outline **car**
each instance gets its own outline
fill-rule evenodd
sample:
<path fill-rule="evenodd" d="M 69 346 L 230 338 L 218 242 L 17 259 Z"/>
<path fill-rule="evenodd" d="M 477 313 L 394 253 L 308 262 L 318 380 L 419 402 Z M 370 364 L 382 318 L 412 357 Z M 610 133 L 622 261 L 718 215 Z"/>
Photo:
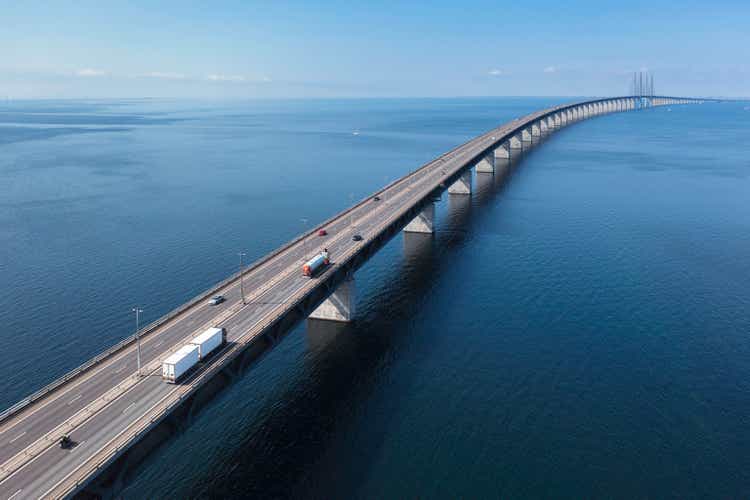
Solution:
<path fill-rule="evenodd" d="M 373 200 L 377 202 L 378 200 L 379 202 L 381 198 L 379 196 L 375 196 L 374 195 Z"/>
<path fill-rule="evenodd" d="M 326 236 L 328 234 L 326 229 L 320 229 L 318 232 L 318 236 Z"/>
<path fill-rule="evenodd" d="M 359 234 L 356 234 L 352 236 L 352 240 L 355 241 L 362 241 L 363 237 Z"/>
<path fill-rule="evenodd" d="M 69 449 L 73 447 L 74 443 L 71 438 L 67 435 L 63 435 L 59 442 L 59 445 L 61 449 Z"/>
<path fill-rule="evenodd" d="M 225 301 L 225 297 L 222 295 L 218 295 L 214 296 L 208 301 L 209 305 L 217 305 Z"/>

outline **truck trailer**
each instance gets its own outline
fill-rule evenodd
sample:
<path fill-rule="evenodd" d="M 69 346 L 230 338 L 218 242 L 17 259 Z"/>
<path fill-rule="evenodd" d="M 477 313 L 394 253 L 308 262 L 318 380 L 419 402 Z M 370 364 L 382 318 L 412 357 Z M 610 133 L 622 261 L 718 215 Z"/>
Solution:
<path fill-rule="evenodd" d="M 322 268 L 330 263 L 329 256 L 327 250 L 325 250 L 308 261 L 303 265 L 302 271 L 304 276 L 311 277 Z"/>
<path fill-rule="evenodd" d="M 162 368 L 162 377 L 168 383 L 175 383 L 185 374 L 197 364 L 199 360 L 199 347 L 192 344 L 186 344 L 163 361 Z"/>
<path fill-rule="evenodd" d="M 213 327 L 206 330 L 202 333 L 191 340 L 189 343 L 198 347 L 199 351 L 199 360 L 202 360 L 209 355 L 215 350 L 225 343 L 226 339 L 226 332 L 224 328 Z"/>

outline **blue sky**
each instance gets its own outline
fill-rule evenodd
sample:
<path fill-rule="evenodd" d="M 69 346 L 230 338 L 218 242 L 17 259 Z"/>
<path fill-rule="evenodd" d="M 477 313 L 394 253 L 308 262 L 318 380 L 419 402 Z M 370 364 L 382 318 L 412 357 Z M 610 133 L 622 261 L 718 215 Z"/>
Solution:
<path fill-rule="evenodd" d="M 528 95 L 568 96 L 621 94 L 627 91 L 628 73 L 645 67 L 654 73 L 657 91 L 675 95 L 750 95 L 750 2 L 717 0 L 713 2 L 675 1 L 628 2 L 538 0 L 530 2 L 466 1 L 417 3 L 336 1 L 322 2 L 161 1 L 117 1 L 36 2 L 4 0 L 0 3 L 0 97 L 188 97 L 215 98 Z"/>

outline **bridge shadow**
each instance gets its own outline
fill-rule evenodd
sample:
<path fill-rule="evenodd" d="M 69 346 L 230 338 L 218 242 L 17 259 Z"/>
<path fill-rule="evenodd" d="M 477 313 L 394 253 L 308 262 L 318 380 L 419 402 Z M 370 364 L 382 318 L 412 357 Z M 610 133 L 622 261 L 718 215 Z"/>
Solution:
<path fill-rule="evenodd" d="M 393 406 L 393 410 L 366 417 L 357 415 L 379 386 L 406 343 L 412 341 L 410 325 L 414 316 L 421 308 L 430 289 L 439 284 L 441 269 L 450 264 L 466 241 L 466 236 L 482 216 L 481 206 L 491 203 L 504 190 L 523 159 L 533 153 L 533 149 L 515 153 L 505 166 L 492 174 L 475 174 L 475 192 L 470 196 L 446 195 L 448 209 L 435 234 L 403 233 L 403 258 L 389 273 L 388 279 L 376 289 L 368 291 L 367 302 L 358 306 L 360 311 L 357 321 L 350 324 L 308 319 L 295 333 L 305 330 L 307 351 L 301 373 L 294 374 L 274 398 L 275 404 L 263 409 L 257 419 L 234 430 L 235 439 L 215 461 L 193 475 L 189 491 L 180 496 L 195 498 L 350 498 L 367 479 L 368 469 L 356 463 L 336 463 L 335 459 L 352 453 L 350 444 L 340 442 L 347 426 L 360 426 L 363 418 L 367 419 L 367 434 L 358 445 L 361 454 L 378 457 L 399 403 L 396 397 L 384 404 Z M 335 454 L 335 447 L 346 447 L 345 453 Z M 236 425 L 229 415 L 224 415 L 228 425 Z"/>

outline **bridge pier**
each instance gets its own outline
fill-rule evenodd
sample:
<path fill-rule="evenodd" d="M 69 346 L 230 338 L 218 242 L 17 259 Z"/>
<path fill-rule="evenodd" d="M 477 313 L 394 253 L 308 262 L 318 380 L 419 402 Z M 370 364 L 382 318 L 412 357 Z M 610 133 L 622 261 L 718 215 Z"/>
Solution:
<path fill-rule="evenodd" d="M 450 186 L 448 190 L 449 194 L 471 194 L 472 178 L 472 173 L 471 169 L 466 169 L 458 179 Z"/>
<path fill-rule="evenodd" d="M 549 128 L 548 128 L 546 119 L 542 119 L 539 123 L 539 127 L 542 135 L 547 135 L 545 134 L 549 133 Z"/>
<path fill-rule="evenodd" d="M 521 139 L 518 134 L 516 134 L 510 138 L 509 144 L 511 149 L 522 149 L 522 143 Z"/>
<path fill-rule="evenodd" d="M 546 118 L 547 124 L 547 126 L 550 131 L 552 131 L 556 128 L 555 121 L 553 116 L 549 116 Z"/>
<path fill-rule="evenodd" d="M 539 123 L 533 123 L 531 126 L 531 132 L 532 138 L 535 137 L 540 137 L 541 135 L 541 131 Z"/>
<path fill-rule="evenodd" d="M 562 125 L 562 121 L 561 117 L 559 113 L 555 113 L 553 116 L 555 129 L 556 128 L 560 128 Z"/>
<path fill-rule="evenodd" d="M 530 132 L 528 128 L 526 128 L 522 130 L 521 134 L 521 138 L 522 142 L 530 142 L 532 141 L 532 137 Z"/>
<path fill-rule="evenodd" d="M 495 169 L 495 153 L 497 152 L 497 148 L 496 150 L 486 154 L 477 162 L 475 168 L 477 173 L 494 173 Z"/>
<path fill-rule="evenodd" d="M 494 157 L 497 161 L 497 159 L 510 159 L 510 143 L 503 143 L 497 147 L 494 151 Z"/>
<path fill-rule="evenodd" d="M 403 232 L 426 233 L 430 234 L 434 232 L 433 227 L 434 227 L 435 209 L 434 203 L 429 203 L 414 219 L 405 226 Z"/>
<path fill-rule="evenodd" d="M 356 290 L 354 278 L 351 276 L 339 284 L 332 294 L 309 315 L 309 318 L 314 319 L 344 322 L 348 322 L 352 320 L 355 314 L 355 300 Z"/>

